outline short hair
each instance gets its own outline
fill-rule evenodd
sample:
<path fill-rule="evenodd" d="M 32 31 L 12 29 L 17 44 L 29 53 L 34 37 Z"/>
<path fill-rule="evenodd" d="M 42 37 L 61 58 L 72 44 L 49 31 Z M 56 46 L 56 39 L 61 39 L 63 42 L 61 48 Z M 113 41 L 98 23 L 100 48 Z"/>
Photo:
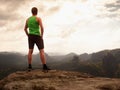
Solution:
<path fill-rule="evenodd" d="M 38 9 L 35 7 L 34 6 L 31 10 L 31 11 L 33 15 L 37 15 Z"/>

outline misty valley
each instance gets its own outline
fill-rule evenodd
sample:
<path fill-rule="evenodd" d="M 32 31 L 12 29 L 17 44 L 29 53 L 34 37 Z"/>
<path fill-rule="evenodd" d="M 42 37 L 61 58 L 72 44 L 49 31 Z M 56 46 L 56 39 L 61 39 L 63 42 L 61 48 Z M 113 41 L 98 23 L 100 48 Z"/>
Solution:
<path fill-rule="evenodd" d="M 46 53 L 46 58 L 48 66 L 52 69 L 57 70 L 75 71 L 80 72 L 86 73 L 90 74 L 94 76 L 105 77 L 116 78 L 120 78 L 120 49 L 116 49 L 112 50 L 105 50 L 98 52 L 89 54 L 85 53 L 80 55 L 74 53 L 70 53 L 66 55 L 50 55 Z M 27 70 L 27 55 L 21 54 L 22 53 L 5 52 L 1 52 L 0 55 L 0 79 L 2 79 L 11 73 L 18 71 L 22 71 Z M 39 54 L 34 54 L 32 63 L 33 67 L 33 69 L 42 69 L 42 65 L 39 56 Z"/>

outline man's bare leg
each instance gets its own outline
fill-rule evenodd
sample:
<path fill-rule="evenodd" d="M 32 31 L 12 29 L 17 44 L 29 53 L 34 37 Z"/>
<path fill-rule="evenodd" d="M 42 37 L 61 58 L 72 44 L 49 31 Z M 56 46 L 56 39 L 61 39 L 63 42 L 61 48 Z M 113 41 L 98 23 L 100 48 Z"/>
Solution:
<path fill-rule="evenodd" d="M 51 70 L 47 67 L 46 63 L 46 59 L 45 56 L 44 49 L 41 49 L 40 51 L 40 55 L 41 61 L 43 65 L 43 70 Z"/>
<path fill-rule="evenodd" d="M 44 49 L 41 49 L 40 52 L 40 56 L 42 64 L 46 64 L 45 53 L 44 54 Z"/>
<path fill-rule="evenodd" d="M 32 64 L 31 66 L 32 62 L 32 57 L 33 49 L 29 49 L 28 56 L 28 64 L 29 64 L 28 68 L 31 69 L 32 69 Z"/>

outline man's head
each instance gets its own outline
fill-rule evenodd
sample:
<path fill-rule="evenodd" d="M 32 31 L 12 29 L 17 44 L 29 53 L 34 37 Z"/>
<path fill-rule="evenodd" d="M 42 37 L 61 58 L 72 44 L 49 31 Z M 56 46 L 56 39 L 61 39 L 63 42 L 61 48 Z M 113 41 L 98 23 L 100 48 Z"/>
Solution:
<path fill-rule="evenodd" d="M 34 6 L 31 10 L 31 11 L 33 15 L 37 15 L 38 9 L 35 7 Z"/>

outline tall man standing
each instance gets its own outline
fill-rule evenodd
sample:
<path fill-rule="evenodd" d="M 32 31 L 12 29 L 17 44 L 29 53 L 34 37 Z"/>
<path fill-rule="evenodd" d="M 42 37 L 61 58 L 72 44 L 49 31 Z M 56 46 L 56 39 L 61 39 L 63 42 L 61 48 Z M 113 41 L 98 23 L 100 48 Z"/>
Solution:
<path fill-rule="evenodd" d="M 44 51 L 44 47 L 43 36 L 44 28 L 43 27 L 41 18 L 37 17 L 38 9 L 35 7 L 34 6 L 31 10 L 32 14 L 33 15 L 29 17 L 26 21 L 26 23 L 24 29 L 25 32 L 28 37 L 29 50 L 28 55 L 28 65 L 29 63 L 28 68 L 29 72 L 32 68 L 32 64 L 31 66 L 32 60 L 32 55 L 34 47 L 34 44 L 36 44 L 39 50 L 41 61 L 43 65 L 43 70 L 51 70 L 47 67 L 46 62 Z M 29 28 L 29 33 L 27 29 L 27 28 Z"/>

